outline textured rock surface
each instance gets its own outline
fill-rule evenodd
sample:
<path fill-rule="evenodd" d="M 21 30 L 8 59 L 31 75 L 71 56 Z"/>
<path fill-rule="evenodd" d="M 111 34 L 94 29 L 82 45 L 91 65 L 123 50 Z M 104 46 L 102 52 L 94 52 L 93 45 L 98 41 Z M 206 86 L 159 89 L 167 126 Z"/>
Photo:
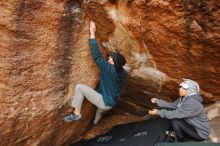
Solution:
<path fill-rule="evenodd" d="M 1 15 L 0 20 L 1 41 L 0 58 L 0 86 L 1 104 L 0 120 L 1 140 L 0 145 L 62 145 L 67 142 L 83 133 L 91 118 L 93 116 L 94 110 L 90 104 L 86 103 L 83 123 L 69 124 L 64 124 L 62 121 L 63 114 L 68 110 L 69 106 L 68 102 L 73 94 L 74 86 L 78 83 L 83 83 L 95 87 L 98 80 L 98 73 L 92 60 L 88 46 L 87 39 L 89 37 L 88 30 L 88 21 L 84 20 L 84 14 L 80 7 L 80 3 L 76 3 L 71 1 L 54 1 L 50 0 L 46 1 L 42 0 L 24 1 L 19 1 L 9 0 L 0 2 Z"/>
<path fill-rule="evenodd" d="M 107 8 L 110 14 L 117 25 L 115 30 L 110 39 L 111 43 L 117 46 L 116 48 L 127 55 L 129 61 L 128 65 L 131 77 L 126 92 L 126 97 L 136 98 L 133 93 L 138 93 L 142 92 L 144 96 L 156 96 L 158 95 L 173 96 L 176 90 L 175 89 L 182 78 L 190 78 L 196 80 L 200 84 L 205 101 L 216 100 L 219 96 L 219 75 L 220 71 L 219 64 L 219 57 L 220 53 L 219 46 L 220 31 L 219 22 L 219 4 L 215 1 L 196 1 L 192 2 L 188 1 L 182 1 L 156 0 L 148 1 L 134 0 L 126 3 L 126 1 L 118 1 L 116 5 Z M 132 86 L 139 87 L 134 89 Z"/>
<path fill-rule="evenodd" d="M 217 101 L 215 104 L 210 105 L 205 108 L 205 110 L 207 114 L 208 119 L 210 120 L 210 124 L 212 128 L 211 131 L 212 131 L 209 137 L 209 140 L 213 142 L 217 142 L 220 143 L 220 129 L 219 131 L 220 123 L 220 102 Z"/>
<path fill-rule="evenodd" d="M 1 109 L 0 114 L 0 145 L 62 145 L 67 144 L 76 139 L 85 132 L 92 119 L 95 109 L 90 103 L 85 102 L 83 110 L 83 119 L 79 122 L 65 124 L 62 120 L 62 116 L 70 112 L 69 104 L 76 84 L 83 83 L 95 88 L 97 84 L 99 73 L 92 59 L 88 45 L 89 32 L 88 28 L 90 18 L 97 24 L 97 31 L 98 42 L 108 42 L 111 51 L 119 51 L 125 55 L 128 61 L 126 68 L 129 72 L 129 79 L 123 91 L 121 99 L 123 108 L 140 115 L 146 114 L 146 109 L 151 107 L 149 99 L 156 96 L 169 100 L 175 100 L 177 93 L 178 85 L 183 77 L 197 80 L 201 87 L 201 92 L 206 102 L 214 101 L 220 98 L 220 29 L 220 5 L 218 0 L 197 0 L 193 1 L 185 0 L 178 0 L 174 1 L 168 0 L 83 0 L 6 0 L 0 2 L 0 105 Z"/>

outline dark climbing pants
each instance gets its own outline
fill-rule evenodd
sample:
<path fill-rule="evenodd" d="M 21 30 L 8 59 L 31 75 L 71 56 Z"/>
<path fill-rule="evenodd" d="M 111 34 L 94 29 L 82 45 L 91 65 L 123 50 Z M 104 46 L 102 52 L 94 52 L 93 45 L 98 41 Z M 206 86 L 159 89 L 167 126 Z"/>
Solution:
<path fill-rule="evenodd" d="M 177 140 L 181 142 L 184 142 L 186 138 L 191 139 L 197 141 L 203 141 L 204 139 L 199 136 L 195 128 L 183 119 L 172 119 L 171 121 L 172 131 L 173 129 L 176 133 Z"/>

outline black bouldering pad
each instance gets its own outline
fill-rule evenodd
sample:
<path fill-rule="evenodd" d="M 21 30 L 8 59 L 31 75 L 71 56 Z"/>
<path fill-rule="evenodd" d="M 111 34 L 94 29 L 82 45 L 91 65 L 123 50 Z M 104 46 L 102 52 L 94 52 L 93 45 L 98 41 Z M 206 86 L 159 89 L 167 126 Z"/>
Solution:
<path fill-rule="evenodd" d="M 137 122 L 126 124 L 118 125 L 114 127 L 108 132 L 104 134 L 87 141 L 84 140 L 80 142 L 72 144 L 71 146 L 152 146 L 156 143 L 160 142 L 164 142 L 166 141 L 168 137 L 165 133 L 165 131 L 169 130 L 170 126 L 170 124 L 169 120 L 162 118 L 158 117 L 145 121 Z"/>

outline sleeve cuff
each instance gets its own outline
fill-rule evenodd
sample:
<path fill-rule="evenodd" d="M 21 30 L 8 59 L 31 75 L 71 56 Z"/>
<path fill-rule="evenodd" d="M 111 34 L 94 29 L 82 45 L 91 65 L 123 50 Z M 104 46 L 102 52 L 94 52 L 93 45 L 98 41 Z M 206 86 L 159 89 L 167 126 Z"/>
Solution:
<path fill-rule="evenodd" d="M 159 105 L 160 99 L 156 98 L 156 102 L 159 107 Z"/>
<path fill-rule="evenodd" d="M 161 111 L 159 109 L 156 114 L 159 115 L 161 114 Z"/>
<path fill-rule="evenodd" d="M 89 39 L 89 42 L 92 44 L 97 43 L 95 38 L 91 39 Z"/>

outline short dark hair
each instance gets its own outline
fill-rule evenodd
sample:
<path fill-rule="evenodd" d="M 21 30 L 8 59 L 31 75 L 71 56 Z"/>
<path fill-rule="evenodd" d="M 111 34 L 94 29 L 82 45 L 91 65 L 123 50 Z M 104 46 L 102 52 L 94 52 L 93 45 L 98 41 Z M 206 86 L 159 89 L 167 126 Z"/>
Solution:
<path fill-rule="evenodd" d="M 124 56 L 122 54 L 113 52 L 110 52 L 110 56 L 111 56 L 114 62 L 114 65 L 120 67 L 124 66 L 126 64 L 126 60 Z"/>

